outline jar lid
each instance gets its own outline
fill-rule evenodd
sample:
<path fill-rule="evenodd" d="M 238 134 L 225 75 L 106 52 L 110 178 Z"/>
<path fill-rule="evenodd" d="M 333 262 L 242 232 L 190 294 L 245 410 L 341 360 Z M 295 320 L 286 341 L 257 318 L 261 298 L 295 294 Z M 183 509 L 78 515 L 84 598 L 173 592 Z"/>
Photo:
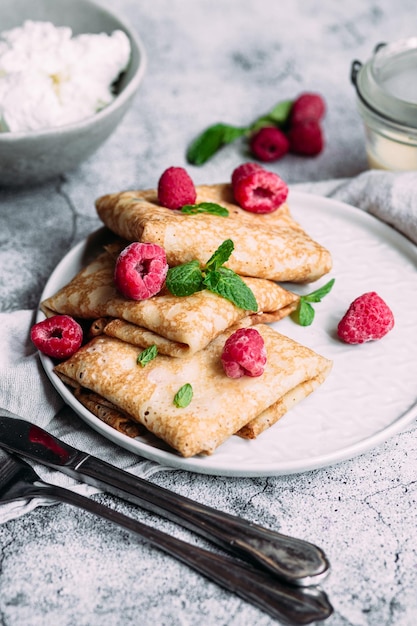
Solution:
<path fill-rule="evenodd" d="M 359 61 L 352 61 L 351 79 L 356 88 L 358 96 L 366 106 L 381 116 L 393 122 L 417 128 L 417 36 L 388 44 L 382 43 L 375 47 L 373 56 L 364 65 Z"/>

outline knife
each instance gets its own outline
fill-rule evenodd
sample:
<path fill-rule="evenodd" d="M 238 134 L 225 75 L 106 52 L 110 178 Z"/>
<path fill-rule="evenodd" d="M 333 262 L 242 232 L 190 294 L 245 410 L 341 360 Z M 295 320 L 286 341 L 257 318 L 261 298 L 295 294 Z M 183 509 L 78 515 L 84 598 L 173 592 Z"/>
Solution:
<path fill-rule="evenodd" d="M 302 586 L 316 585 L 328 575 L 330 566 L 324 552 L 312 543 L 275 532 L 241 518 L 217 510 L 170 491 L 141 478 L 135 476 L 85 452 L 80 451 L 55 437 L 40 427 L 23 419 L 0 416 L 0 447 L 64 473 L 77 480 L 91 485 L 160 515 L 193 531 L 243 559 L 271 572 L 286 583 Z"/>

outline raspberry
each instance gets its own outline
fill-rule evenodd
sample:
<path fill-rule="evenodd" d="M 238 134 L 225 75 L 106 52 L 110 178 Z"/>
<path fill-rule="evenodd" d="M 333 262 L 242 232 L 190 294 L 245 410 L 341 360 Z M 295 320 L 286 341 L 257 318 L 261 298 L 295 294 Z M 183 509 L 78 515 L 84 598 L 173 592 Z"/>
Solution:
<path fill-rule="evenodd" d="M 252 328 L 243 328 L 236 331 L 226 340 L 221 357 L 222 365 L 227 376 L 231 378 L 239 378 L 245 375 L 252 377 L 257 377 L 262 375 L 264 371 L 267 358 L 266 350 L 263 338 L 257 330 Z"/>
<path fill-rule="evenodd" d="M 380 339 L 386 335 L 394 326 L 394 317 L 392 311 L 380 296 L 375 292 L 367 292 L 354 300 L 350 305 L 347 311 L 339 323 L 337 329 L 338 336 L 345 342 L 351 344 L 360 344 L 369 341 Z"/>
<path fill-rule="evenodd" d="M 317 155 L 322 151 L 324 144 L 323 134 L 319 122 L 311 119 L 302 122 L 298 122 L 291 126 L 287 134 L 290 152 L 300 155 L 309 156 L 313 156 Z"/>
<path fill-rule="evenodd" d="M 73 355 L 81 346 L 83 339 L 83 332 L 81 327 L 72 317 L 65 315 L 56 315 L 35 324 L 31 329 L 30 336 L 33 343 L 39 351 L 50 357 L 58 359 L 66 359 Z"/>
<path fill-rule="evenodd" d="M 244 178 L 253 172 L 258 171 L 263 171 L 262 166 L 256 163 L 251 162 L 247 162 L 235 168 L 232 174 L 231 181 L 233 187 L 238 183 L 241 178 Z"/>
<path fill-rule="evenodd" d="M 250 143 L 250 149 L 253 155 L 261 161 L 266 162 L 276 161 L 283 157 L 289 150 L 289 141 L 283 132 L 274 126 L 260 128 L 251 138 Z"/>
<path fill-rule="evenodd" d="M 171 167 L 164 171 L 159 180 L 158 185 L 158 200 L 161 205 L 170 209 L 178 209 L 187 204 L 194 204 L 196 200 L 196 192 L 194 184 L 192 180 L 184 168 L 178 167 Z"/>
<path fill-rule="evenodd" d="M 247 163 L 235 169 L 232 175 L 232 184 L 234 197 L 240 207 L 250 212 L 261 214 L 275 211 L 286 199 L 288 195 L 288 187 L 284 182 L 277 174 L 270 172 L 255 164 Z"/>
<path fill-rule="evenodd" d="M 320 121 L 325 113 L 325 104 L 323 98 L 318 94 L 306 92 L 300 95 L 295 101 L 291 109 L 290 120 L 290 125 L 292 125 L 309 120 Z"/>
<path fill-rule="evenodd" d="M 114 276 L 115 284 L 119 292 L 127 298 L 135 300 L 144 300 L 158 293 L 161 289 L 165 280 L 168 270 L 168 266 L 164 249 L 157 244 L 134 242 L 126 247 L 119 255 L 116 261 Z"/>

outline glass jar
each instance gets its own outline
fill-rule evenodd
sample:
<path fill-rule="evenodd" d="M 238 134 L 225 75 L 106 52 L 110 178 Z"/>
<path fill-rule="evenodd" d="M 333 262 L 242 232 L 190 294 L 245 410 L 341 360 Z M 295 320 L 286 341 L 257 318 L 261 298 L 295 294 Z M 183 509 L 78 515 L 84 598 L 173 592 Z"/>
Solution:
<path fill-rule="evenodd" d="M 351 79 L 356 88 L 358 109 L 365 127 L 366 148 L 370 167 L 389 170 L 417 170 L 417 36 L 390 44 L 378 44 L 370 60 L 363 65 L 360 61 L 353 61 L 351 71 Z"/>

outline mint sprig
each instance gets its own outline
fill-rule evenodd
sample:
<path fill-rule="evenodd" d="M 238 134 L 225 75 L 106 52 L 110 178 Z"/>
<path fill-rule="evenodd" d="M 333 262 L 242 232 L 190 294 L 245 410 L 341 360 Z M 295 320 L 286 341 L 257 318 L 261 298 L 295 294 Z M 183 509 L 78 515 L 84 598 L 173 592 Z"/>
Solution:
<path fill-rule="evenodd" d="M 185 205 L 181 208 L 181 212 L 185 214 L 191 215 L 205 213 L 216 215 L 223 217 L 228 217 L 229 213 L 228 209 L 216 203 L 208 202 L 203 202 L 196 204 L 189 204 Z"/>
<path fill-rule="evenodd" d="M 217 123 L 210 126 L 193 140 L 187 149 L 186 156 L 188 162 L 193 165 L 201 165 L 207 162 L 211 158 L 224 146 L 233 142 L 242 137 L 249 136 L 254 132 L 265 126 L 273 125 L 284 129 L 288 122 L 293 100 L 285 100 L 278 103 L 268 112 L 257 118 L 247 126 L 241 127 L 223 123 Z"/>
<path fill-rule="evenodd" d="M 190 383 L 186 383 L 177 392 L 174 397 L 173 402 L 177 408 L 184 408 L 190 404 L 193 397 L 193 389 Z"/>
<path fill-rule="evenodd" d="M 301 295 L 297 308 L 291 315 L 291 318 L 297 323 L 302 326 L 307 326 L 311 325 L 314 319 L 315 315 L 314 309 L 311 305 L 311 303 L 319 303 L 331 290 L 336 279 L 331 279 L 329 282 L 309 294 Z"/>
<path fill-rule="evenodd" d="M 258 306 L 254 294 L 238 274 L 228 268 L 224 267 L 234 249 L 234 242 L 228 238 L 218 248 L 203 267 L 200 267 L 199 262 L 195 260 L 169 269 L 166 280 L 166 287 L 174 296 L 188 296 L 202 289 L 206 289 L 228 300 L 240 308 L 251 311 L 258 311 Z"/>

